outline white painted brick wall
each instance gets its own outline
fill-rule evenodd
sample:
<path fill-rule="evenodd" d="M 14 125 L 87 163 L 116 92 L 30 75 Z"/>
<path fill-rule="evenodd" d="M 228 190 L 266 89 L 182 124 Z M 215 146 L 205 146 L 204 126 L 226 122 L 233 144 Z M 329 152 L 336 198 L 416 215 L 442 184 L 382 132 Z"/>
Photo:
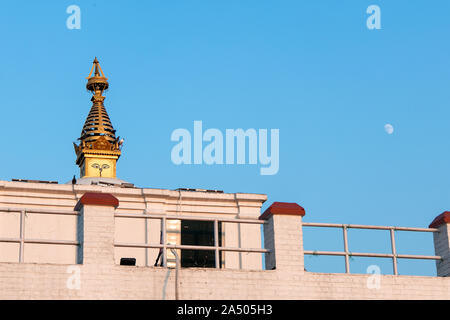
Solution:
<path fill-rule="evenodd" d="M 280 270 L 250 271 L 199 269 L 181 269 L 180 274 L 180 299 L 187 299 L 450 299 L 450 277 L 381 276 L 381 289 L 368 289 L 366 284 L 369 275 L 324 274 L 296 271 L 289 272 Z M 65 286 L 68 277 L 66 265 L 0 263 L 0 299 L 162 299 L 164 282 L 168 269 L 149 267 L 132 267 L 113 265 L 102 268 L 92 265 L 81 265 L 81 290 L 70 290 Z M 174 270 L 171 270 L 166 290 L 166 299 L 174 299 Z"/>
<path fill-rule="evenodd" d="M 450 299 L 450 277 L 426 277 L 381 275 L 380 289 L 369 289 L 367 285 L 368 278 L 374 275 L 348 274 L 325 274 L 305 272 L 303 265 L 303 251 L 301 227 L 301 217 L 276 215 L 268 219 L 269 223 L 265 225 L 265 246 L 275 251 L 267 261 L 276 265 L 276 270 L 223 270 L 195 268 L 180 269 L 180 299 L 187 299 L 368 299 Z M 18 263 L 0 263 L 0 299 L 163 299 L 164 281 L 170 269 L 163 268 L 123 266 L 115 265 L 113 245 L 114 237 L 114 209 L 109 207 L 84 206 L 82 223 L 85 231 L 80 235 L 84 239 L 83 254 L 83 264 L 79 265 L 81 272 L 81 286 L 80 290 L 67 288 L 68 277 L 73 275 L 67 272 L 68 265 Z M 175 299 L 175 271 L 171 269 L 166 288 L 166 299 Z M 437 247 L 448 253 L 448 229 L 446 225 L 444 237 L 436 237 Z"/>
<path fill-rule="evenodd" d="M 273 215 L 267 220 L 267 224 L 264 225 L 264 236 L 265 248 L 271 250 L 272 253 L 266 255 L 266 269 L 272 269 L 275 267 L 280 270 L 304 270 L 303 243 L 302 235 L 301 216 L 283 215 Z"/>
<path fill-rule="evenodd" d="M 81 211 L 82 222 L 83 226 L 83 264 L 93 264 L 98 265 L 107 264 L 114 264 L 114 208 L 105 206 L 84 206 Z"/>
<path fill-rule="evenodd" d="M 433 234 L 435 250 L 435 254 L 442 257 L 442 261 L 436 261 L 437 272 L 438 276 L 445 277 L 450 277 L 450 248 L 449 250 L 450 244 L 450 224 L 445 224 L 445 223 L 438 227 L 439 232 Z"/>

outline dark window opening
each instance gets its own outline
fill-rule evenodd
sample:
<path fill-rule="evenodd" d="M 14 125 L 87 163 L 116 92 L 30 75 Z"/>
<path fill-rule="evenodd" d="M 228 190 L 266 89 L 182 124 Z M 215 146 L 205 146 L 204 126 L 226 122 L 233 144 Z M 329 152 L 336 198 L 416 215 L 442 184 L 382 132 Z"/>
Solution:
<path fill-rule="evenodd" d="M 181 245 L 214 246 L 214 221 L 209 221 L 182 220 L 181 225 Z M 183 249 L 181 252 L 181 267 L 192 267 L 215 268 L 215 250 L 189 250 Z M 222 225 L 220 221 L 218 224 L 218 240 L 219 246 L 222 246 Z M 222 256 L 219 252 L 219 267 L 222 263 Z"/>
<path fill-rule="evenodd" d="M 134 258 L 121 258 L 120 261 L 120 265 L 133 266 L 137 265 L 136 264 L 136 259 Z"/>

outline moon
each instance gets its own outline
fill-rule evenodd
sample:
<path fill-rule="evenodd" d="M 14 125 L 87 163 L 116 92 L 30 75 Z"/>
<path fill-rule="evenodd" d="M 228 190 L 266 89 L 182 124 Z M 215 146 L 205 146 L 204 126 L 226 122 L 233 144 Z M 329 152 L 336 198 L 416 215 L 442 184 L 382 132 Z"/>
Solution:
<path fill-rule="evenodd" d="M 394 127 L 390 124 L 385 124 L 384 127 L 385 132 L 390 135 L 394 132 Z"/>

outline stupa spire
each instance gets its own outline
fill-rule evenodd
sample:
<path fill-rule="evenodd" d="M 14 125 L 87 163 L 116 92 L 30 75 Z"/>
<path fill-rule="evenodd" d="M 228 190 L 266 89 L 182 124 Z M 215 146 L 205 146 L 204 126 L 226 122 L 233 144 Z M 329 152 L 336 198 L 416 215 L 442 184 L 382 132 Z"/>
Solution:
<path fill-rule="evenodd" d="M 103 103 L 105 98 L 102 94 L 110 86 L 100 66 L 99 61 L 95 58 L 90 72 L 86 86 L 87 90 L 91 91 L 93 95 L 91 99 L 93 103 L 82 130 L 80 138 L 80 145 L 74 144 L 75 151 L 77 156 L 76 164 L 80 167 L 80 177 L 101 177 L 116 178 L 116 163 L 121 154 L 121 143 L 115 134 L 116 130 L 113 127 L 105 107 Z"/>

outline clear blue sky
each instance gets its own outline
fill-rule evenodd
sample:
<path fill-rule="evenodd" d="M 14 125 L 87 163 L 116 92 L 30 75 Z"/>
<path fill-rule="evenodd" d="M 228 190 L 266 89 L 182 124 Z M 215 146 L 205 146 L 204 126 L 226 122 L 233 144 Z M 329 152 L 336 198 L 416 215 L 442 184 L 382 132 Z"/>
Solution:
<path fill-rule="evenodd" d="M 78 172 L 72 142 L 78 138 L 91 104 L 85 85 L 94 55 L 98 57 L 110 84 L 105 104 L 118 134 L 126 139 L 118 166 L 118 176 L 141 187 L 162 188 L 192 187 L 223 190 L 229 192 L 265 193 L 269 196 L 264 208 L 274 201 L 297 202 L 306 208 L 305 221 L 427 227 L 434 217 L 450 207 L 450 139 L 450 82 L 449 1 L 383 1 L 379 0 L 327 1 L 222 0 L 214 1 L 82 1 L 3 1 L 0 5 L 1 63 L 0 74 L 1 104 L 0 131 L 1 135 L 0 180 L 16 178 L 68 181 Z M 177 166 L 171 162 L 170 153 L 174 143 L 169 140 L 172 130 L 179 128 L 192 129 L 194 120 L 202 120 L 204 128 L 255 128 L 280 129 L 280 169 L 276 176 L 261 176 L 255 165 Z M 388 234 L 379 237 L 377 232 L 365 231 L 364 237 L 355 232 L 350 237 L 352 251 L 389 251 Z M 400 236 L 398 242 L 400 253 L 434 254 L 431 235 Z M 305 232 L 306 249 L 341 250 L 341 234 Z M 328 264 L 335 259 L 306 257 L 308 269 L 323 271 L 342 271 L 343 262 Z M 435 274 L 434 262 L 413 262 L 400 264 L 400 273 Z M 71 3 L 81 7 L 81 30 L 66 29 L 67 8 Z M 368 30 L 366 8 L 373 3 L 381 7 L 381 30 Z M 364 272 L 370 261 L 355 259 L 353 271 Z M 386 274 L 391 272 L 390 264 L 375 260 Z M 395 127 L 391 136 L 383 130 L 387 122 Z"/>

